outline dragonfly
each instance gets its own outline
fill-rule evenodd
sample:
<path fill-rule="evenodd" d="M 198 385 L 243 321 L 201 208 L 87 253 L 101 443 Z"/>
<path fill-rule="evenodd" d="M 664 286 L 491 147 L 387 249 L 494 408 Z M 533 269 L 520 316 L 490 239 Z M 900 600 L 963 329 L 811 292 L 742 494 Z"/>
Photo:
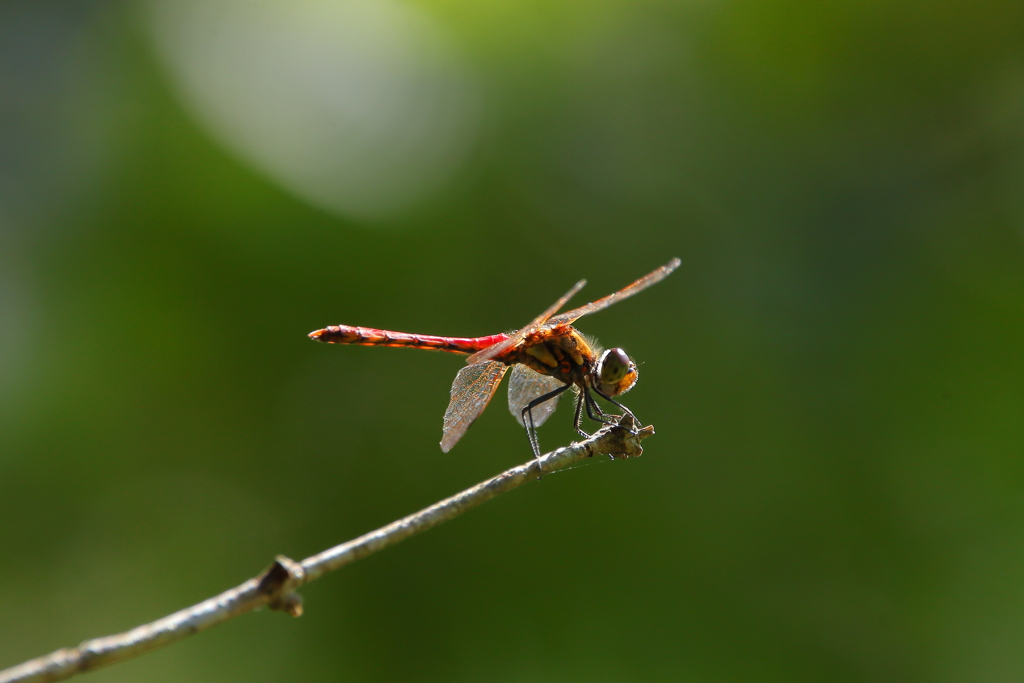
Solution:
<path fill-rule="evenodd" d="M 632 389 L 638 378 L 636 364 L 621 348 L 601 349 L 596 342 L 577 331 L 572 325 L 581 317 L 595 313 L 629 297 L 664 279 L 680 265 L 680 259 L 675 259 L 614 293 L 563 313 L 558 312 L 587 282 L 582 279 L 546 310 L 518 331 L 478 337 L 451 337 L 416 334 L 345 325 L 329 326 L 310 333 L 310 338 L 324 343 L 425 349 L 468 355 L 465 366 L 457 374 L 451 389 L 450 402 L 444 416 L 441 450 L 447 452 L 458 442 L 491 401 L 506 373 L 511 369 L 508 391 L 509 410 L 526 430 L 535 457 L 541 457 L 537 430 L 553 413 L 562 394 L 571 389 L 576 393 L 574 427 L 584 438 L 591 436 L 581 427 L 584 410 L 590 420 L 604 425 L 617 423 L 623 416 L 604 413 L 594 394 L 623 411 L 637 425 L 641 424 L 634 414 L 614 398 Z"/>

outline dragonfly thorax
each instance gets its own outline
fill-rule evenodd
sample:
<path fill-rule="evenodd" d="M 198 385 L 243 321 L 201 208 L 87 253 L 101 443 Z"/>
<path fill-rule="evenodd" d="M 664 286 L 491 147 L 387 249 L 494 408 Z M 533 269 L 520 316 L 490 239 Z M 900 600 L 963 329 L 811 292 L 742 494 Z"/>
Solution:
<path fill-rule="evenodd" d="M 593 370 L 593 380 L 596 388 L 603 394 L 607 396 L 615 396 L 629 391 L 635 384 L 638 378 L 638 373 L 635 364 L 621 348 L 612 348 L 602 352 Z"/>
<path fill-rule="evenodd" d="M 556 377 L 568 384 L 582 383 L 584 377 L 589 373 L 596 359 L 595 354 L 584 337 L 569 325 L 562 325 L 552 328 L 543 328 L 530 335 L 503 360 L 507 363 L 521 362 L 541 374 Z"/>
<path fill-rule="evenodd" d="M 520 362 L 541 374 L 556 377 L 567 384 L 592 387 L 605 396 L 616 396 L 630 390 L 636 382 L 638 375 L 635 364 L 621 348 L 602 350 L 569 325 L 560 325 L 553 328 L 543 328 L 527 337 L 504 362 Z"/>

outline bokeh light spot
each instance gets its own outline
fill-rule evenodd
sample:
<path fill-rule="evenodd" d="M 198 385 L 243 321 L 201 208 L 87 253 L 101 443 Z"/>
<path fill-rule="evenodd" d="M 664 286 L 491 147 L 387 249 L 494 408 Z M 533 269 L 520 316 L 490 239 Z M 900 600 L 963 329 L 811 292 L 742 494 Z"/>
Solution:
<path fill-rule="evenodd" d="M 400 213 L 440 190 L 459 168 L 475 138 L 480 102 L 469 68 L 435 21 L 410 5 L 392 2 L 302 0 L 290 3 L 257 3 L 241 0 L 213 3 L 196 1 L 154 0 L 148 15 L 156 47 L 173 80 L 182 102 L 217 140 L 301 199 L 341 215 L 377 220 Z"/>

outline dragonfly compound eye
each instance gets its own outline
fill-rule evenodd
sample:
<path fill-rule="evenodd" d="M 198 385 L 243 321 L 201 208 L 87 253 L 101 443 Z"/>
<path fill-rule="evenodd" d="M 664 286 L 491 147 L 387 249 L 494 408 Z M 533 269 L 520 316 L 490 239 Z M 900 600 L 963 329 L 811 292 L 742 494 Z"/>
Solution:
<path fill-rule="evenodd" d="M 636 383 L 637 373 L 635 364 L 621 348 L 613 348 L 603 352 L 598 362 L 596 377 L 600 385 L 600 391 L 609 396 L 614 396 L 628 391 Z"/>

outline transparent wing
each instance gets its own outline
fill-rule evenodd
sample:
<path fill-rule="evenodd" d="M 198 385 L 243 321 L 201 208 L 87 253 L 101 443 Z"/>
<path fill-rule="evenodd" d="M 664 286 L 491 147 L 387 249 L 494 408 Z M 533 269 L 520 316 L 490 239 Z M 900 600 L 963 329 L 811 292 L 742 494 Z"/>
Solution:
<path fill-rule="evenodd" d="M 451 390 L 451 399 L 444 416 L 443 437 L 440 444 L 442 451 L 447 452 L 459 441 L 469 427 L 483 411 L 492 398 L 508 367 L 500 362 L 489 361 L 463 367 L 457 374 Z"/>
<path fill-rule="evenodd" d="M 539 316 L 504 341 L 482 350 L 470 356 L 467 360 L 467 364 L 475 364 L 496 357 L 507 349 L 521 341 L 528 334 L 542 325 L 563 306 L 574 295 L 586 284 L 586 280 L 580 280 L 577 284 Z"/>
<path fill-rule="evenodd" d="M 633 295 L 662 280 L 675 270 L 680 264 L 679 258 L 674 258 L 667 264 L 650 273 L 624 288 L 612 294 L 595 301 L 556 316 L 547 321 L 549 325 L 564 324 L 570 324 L 581 317 L 596 312 Z"/>
<path fill-rule="evenodd" d="M 508 388 L 509 407 L 510 411 L 521 425 L 525 427 L 522 411 L 531 401 L 564 385 L 561 381 L 553 377 L 541 374 L 522 364 L 517 364 L 512 367 Z M 556 409 L 560 395 L 532 408 L 533 422 L 535 427 L 539 427 Z"/>

